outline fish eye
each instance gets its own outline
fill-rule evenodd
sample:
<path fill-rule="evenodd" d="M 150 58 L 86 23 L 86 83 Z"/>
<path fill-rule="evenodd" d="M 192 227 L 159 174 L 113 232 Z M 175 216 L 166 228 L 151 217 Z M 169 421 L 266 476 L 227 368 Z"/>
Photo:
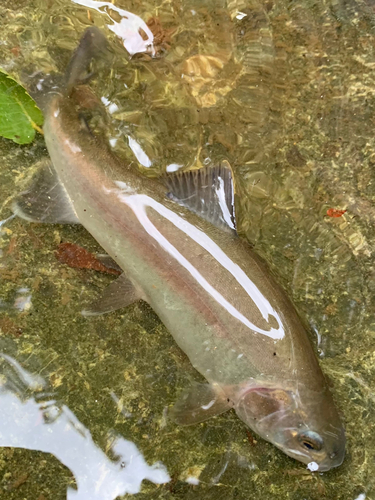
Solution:
<path fill-rule="evenodd" d="M 309 451 L 320 451 L 323 447 L 323 440 L 320 435 L 315 432 L 311 431 L 307 431 L 299 434 L 298 438 L 303 447 Z"/>

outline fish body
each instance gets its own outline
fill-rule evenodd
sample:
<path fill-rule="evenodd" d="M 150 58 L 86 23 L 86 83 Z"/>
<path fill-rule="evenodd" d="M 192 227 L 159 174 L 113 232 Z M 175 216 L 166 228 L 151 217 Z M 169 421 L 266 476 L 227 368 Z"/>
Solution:
<path fill-rule="evenodd" d="M 72 205 L 73 215 L 91 234 L 124 272 L 119 288 L 111 295 L 125 294 L 118 306 L 140 298 L 148 302 L 168 329 L 181 349 L 186 353 L 192 364 L 208 381 L 207 385 L 197 386 L 176 405 L 175 416 L 182 423 L 195 423 L 233 407 L 241 419 L 264 438 L 273 443 L 289 455 L 305 463 L 315 463 L 323 471 L 341 464 L 344 455 L 345 439 L 343 427 L 307 334 L 293 306 L 264 263 L 233 230 L 223 230 L 167 196 L 167 189 L 163 183 L 144 177 L 123 163 L 85 127 L 69 95 L 64 91 L 51 93 L 44 109 L 44 131 L 47 148 L 60 185 Z"/>

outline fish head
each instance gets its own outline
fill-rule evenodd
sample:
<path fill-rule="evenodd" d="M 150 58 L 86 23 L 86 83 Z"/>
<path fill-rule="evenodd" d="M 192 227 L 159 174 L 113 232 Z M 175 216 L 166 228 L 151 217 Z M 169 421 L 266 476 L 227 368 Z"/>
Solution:
<path fill-rule="evenodd" d="M 289 456 L 303 463 L 308 464 L 310 470 L 326 471 L 341 464 L 345 454 L 345 433 L 331 395 L 327 387 L 320 392 L 311 391 L 299 386 L 295 390 L 278 387 L 262 387 L 252 388 L 243 392 L 235 407 L 238 417 L 263 438 L 276 446 Z"/>

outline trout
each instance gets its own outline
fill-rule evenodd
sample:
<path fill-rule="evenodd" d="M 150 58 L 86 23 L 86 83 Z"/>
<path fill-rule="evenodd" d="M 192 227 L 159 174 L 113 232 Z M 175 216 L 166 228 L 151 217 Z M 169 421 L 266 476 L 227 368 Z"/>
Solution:
<path fill-rule="evenodd" d="M 337 410 L 305 328 L 292 304 L 267 267 L 246 242 L 239 238 L 235 230 L 234 191 L 231 167 L 225 162 L 213 167 L 188 172 L 168 174 L 161 180 L 148 179 L 121 161 L 102 140 L 94 135 L 84 121 L 72 93 L 81 82 L 91 60 L 107 50 L 107 39 L 96 27 L 87 29 L 68 67 L 63 84 L 46 92 L 42 105 L 45 118 L 43 130 L 52 165 L 41 170 L 30 189 L 21 194 L 14 203 L 14 213 L 30 221 L 80 223 L 86 228 L 123 272 L 85 314 L 101 314 L 124 307 L 139 299 L 148 302 L 207 383 L 195 385 L 181 397 L 172 410 L 173 419 L 180 424 L 195 424 L 233 408 L 241 420 L 260 436 L 291 457 L 308 465 L 311 470 L 326 471 L 341 464 L 345 454 L 345 433 Z"/>

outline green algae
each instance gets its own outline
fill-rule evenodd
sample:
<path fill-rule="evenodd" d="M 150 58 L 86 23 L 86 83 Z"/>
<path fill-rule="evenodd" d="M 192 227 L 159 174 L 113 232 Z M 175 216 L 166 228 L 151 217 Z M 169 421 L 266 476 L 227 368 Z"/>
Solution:
<path fill-rule="evenodd" d="M 190 166 L 226 157 L 235 169 L 238 193 L 240 229 L 276 274 L 310 327 L 324 371 L 330 378 L 337 403 L 344 416 L 347 432 L 347 457 L 341 467 L 324 474 L 311 473 L 267 443 L 252 435 L 232 412 L 198 425 L 182 429 L 167 419 L 166 410 L 189 383 L 200 378 L 151 309 L 144 302 L 104 317 L 85 319 L 78 314 L 113 278 L 92 271 L 70 269 L 57 262 L 54 253 L 60 242 L 72 241 L 94 252 L 101 249 L 81 227 L 32 225 L 17 219 L 6 224 L 1 236 L 0 298 L 11 305 L 20 286 L 32 290 L 32 306 L 28 311 L 0 310 L 0 346 L 32 372 L 42 375 L 103 449 L 108 449 L 108 437 L 113 431 L 135 442 L 149 463 L 164 462 L 173 481 L 160 487 L 145 481 L 139 499 L 303 499 L 355 500 L 361 493 L 374 497 L 374 460 L 375 440 L 373 430 L 375 365 L 373 304 L 374 282 L 374 154 L 373 119 L 375 106 L 373 72 L 374 21 L 369 6 L 357 2 L 186 2 L 177 16 L 174 1 L 159 6 L 148 1 L 117 4 L 145 18 L 159 16 L 165 28 L 178 29 L 165 53 L 156 61 L 140 58 L 115 63 L 110 81 L 105 78 L 95 82 L 96 90 L 120 106 L 109 126 L 108 136 L 133 135 L 154 161 L 151 175 L 157 175 L 172 161 Z M 62 71 L 83 29 L 90 21 L 86 10 L 67 1 L 36 2 L 4 2 L 1 7 L 4 44 L 0 46 L 2 66 L 20 74 L 24 68 Z M 52 456 L 38 452 L 4 448 L 0 450 L 0 492 L 11 500 L 65 498 L 68 484 L 75 484 L 72 475 Z M 22 189 L 36 161 L 45 155 L 41 137 L 29 148 L 1 140 L 0 194 L 1 220 L 11 215 L 8 197 Z M 216 57 L 224 67 L 211 78 L 206 68 L 205 81 L 181 83 L 182 68 L 198 54 Z M 116 151 L 133 162 L 134 158 L 125 141 L 118 140 Z M 326 216 L 327 208 L 341 208 L 349 210 L 337 220 Z M 200 478 L 198 487 L 185 482 L 189 474 Z M 243 24 L 233 20 L 238 11 L 247 15 Z M 97 25 L 103 26 L 102 16 L 90 12 Z M 20 48 L 18 58 L 9 49 Z"/>

